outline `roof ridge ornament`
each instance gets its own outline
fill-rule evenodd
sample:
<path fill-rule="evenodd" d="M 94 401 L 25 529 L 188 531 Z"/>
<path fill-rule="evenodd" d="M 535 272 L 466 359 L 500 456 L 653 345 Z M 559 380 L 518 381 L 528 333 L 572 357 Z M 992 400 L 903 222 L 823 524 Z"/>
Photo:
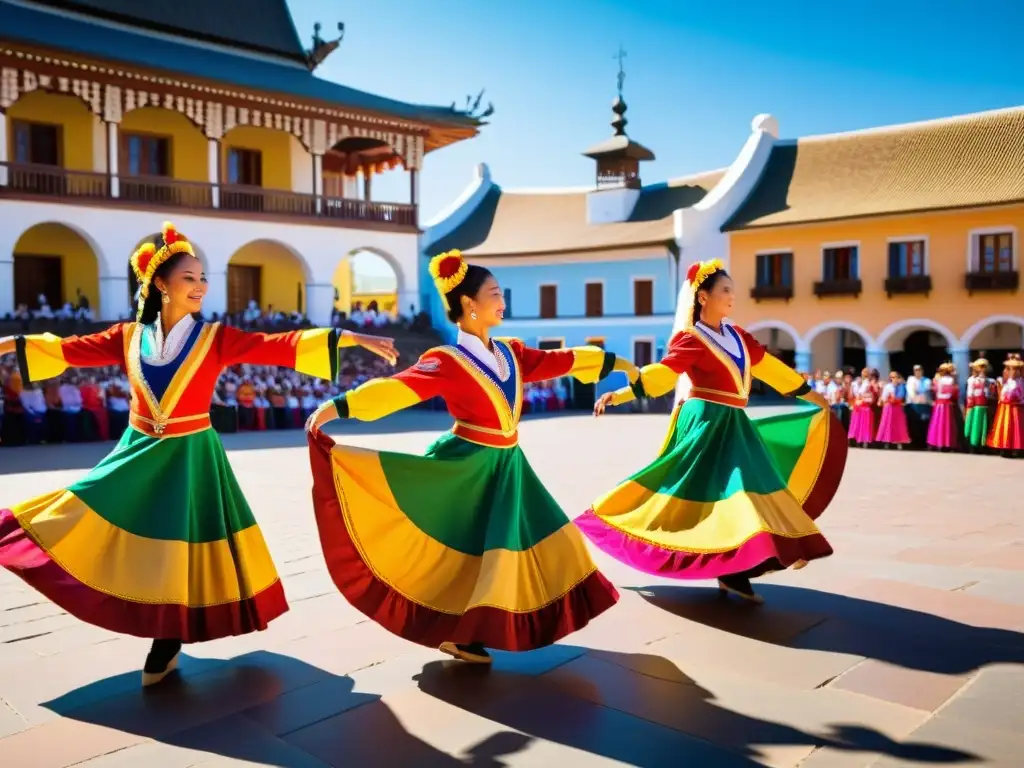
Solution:
<path fill-rule="evenodd" d="M 453 113 L 459 114 L 472 119 L 479 120 L 489 117 L 494 114 L 495 109 L 492 102 L 488 101 L 487 107 L 481 112 L 480 108 L 486 88 L 482 88 L 475 98 L 470 94 L 466 96 L 465 104 L 462 109 L 457 108 L 455 100 L 452 102 L 449 108 Z"/>
<path fill-rule="evenodd" d="M 314 30 L 312 38 L 313 46 L 310 50 L 306 51 L 306 61 L 307 67 L 311 73 L 332 53 L 339 47 L 345 33 L 345 26 L 343 22 L 338 22 L 337 27 L 339 35 L 335 40 L 329 41 L 325 41 L 320 34 L 322 26 L 318 21 L 314 25 Z"/>

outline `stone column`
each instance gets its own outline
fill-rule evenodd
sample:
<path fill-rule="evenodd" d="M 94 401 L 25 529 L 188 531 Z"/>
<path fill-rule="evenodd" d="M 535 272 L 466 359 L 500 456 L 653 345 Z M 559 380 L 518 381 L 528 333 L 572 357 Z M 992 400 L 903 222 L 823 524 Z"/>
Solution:
<path fill-rule="evenodd" d="M 810 350 L 798 350 L 795 351 L 795 369 L 801 373 L 808 373 L 812 372 L 812 355 Z"/>
<path fill-rule="evenodd" d="M 14 267 L 13 260 L 13 253 L 0 253 L 0 318 L 4 318 L 8 315 L 13 313 L 15 309 Z"/>
<path fill-rule="evenodd" d="M 953 348 L 948 350 L 951 356 L 953 364 L 957 367 L 957 376 L 962 393 L 965 392 L 967 380 L 970 374 L 969 366 L 971 361 L 970 358 L 970 350 L 967 348 Z M 994 361 L 989 361 L 993 363 L 998 370 L 999 363 Z"/>
<path fill-rule="evenodd" d="M 4 111 L 0 109 L 0 186 L 8 186 L 8 170 L 5 164 L 8 162 L 8 148 L 7 119 Z M 2 298 L 0 298 L 0 307 L 3 307 Z M 0 316 L 4 313 L 0 310 Z M 0 281 L 0 285 L 4 284 Z"/>
<path fill-rule="evenodd" d="M 323 327 L 330 324 L 332 312 L 334 305 L 335 287 L 329 283 L 325 284 L 309 283 L 306 287 L 305 307 L 307 316 L 314 325 Z"/>
<path fill-rule="evenodd" d="M 220 147 L 218 139 L 210 138 L 208 141 L 208 181 L 212 185 L 211 196 L 212 208 L 219 208 L 220 158 Z"/>
<path fill-rule="evenodd" d="M 111 276 L 101 277 L 99 281 L 99 305 L 95 313 L 98 320 L 113 322 L 132 317 L 132 301 L 134 297 L 130 295 L 130 287 L 127 274 L 120 276 Z"/>
<path fill-rule="evenodd" d="M 882 380 L 886 380 L 889 373 L 889 353 L 886 349 L 868 348 L 866 351 L 866 364 L 869 369 L 874 369 L 878 371 Z"/>
<path fill-rule="evenodd" d="M 203 305 L 203 313 L 208 320 L 215 314 L 221 317 L 227 312 L 227 277 L 226 272 L 207 272 L 208 290 Z"/>
<path fill-rule="evenodd" d="M 107 122 L 107 167 L 110 180 L 110 196 L 114 198 L 119 198 L 119 125 L 115 122 Z"/>

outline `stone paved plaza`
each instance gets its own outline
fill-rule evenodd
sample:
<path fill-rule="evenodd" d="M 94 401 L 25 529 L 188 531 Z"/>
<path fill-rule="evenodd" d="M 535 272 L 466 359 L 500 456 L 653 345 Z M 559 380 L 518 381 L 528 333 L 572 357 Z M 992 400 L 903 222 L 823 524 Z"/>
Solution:
<path fill-rule="evenodd" d="M 762 580 L 763 608 L 719 599 L 711 583 L 674 584 L 632 572 L 598 554 L 599 564 L 623 592 L 620 604 L 562 644 L 526 655 L 496 654 L 493 670 L 462 666 L 429 649 L 411 645 L 367 622 L 336 593 L 323 567 L 310 505 L 307 454 L 301 432 L 226 438 L 232 463 L 270 542 L 293 609 L 264 633 L 188 647 L 180 677 L 144 694 L 138 676 L 148 643 L 84 626 L 0 570 L 0 764 L 3 768 L 282 766 L 697 766 L 1024 765 L 1024 463 L 986 457 L 853 450 L 839 496 L 821 522 L 837 553 L 831 559 Z M 572 516 L 655 453 L 667 421 L 665 416 L 576 416 L 526 422 L 522 444 L 543 480 Z M 109 445 L 0 450 L 0 504 L 10 504 L 69 483 L 98 461 Z M 437 415 L 403 415 L 379 425 L 346 425 L 343 439 L 366 446 L 418 452 L 448 423 Z"/>

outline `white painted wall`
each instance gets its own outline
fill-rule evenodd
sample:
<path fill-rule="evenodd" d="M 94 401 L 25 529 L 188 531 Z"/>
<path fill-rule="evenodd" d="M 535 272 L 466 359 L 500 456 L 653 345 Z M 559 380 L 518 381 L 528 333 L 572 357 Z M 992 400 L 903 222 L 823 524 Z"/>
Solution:
<path fill-rule="evenodd" d="M 207 217 L 193 214 L 77 206 L 48 202 L 5 200 L 0 203 L 0 316 L 13 311 L 13 253 L 16 242 L 27 229 L 45 222 L 63 224 L 79 233 L 91 246 L 97 258 L 101 292 L 98 316 L 105 320 L 118 320 L 125 309 L 120 296 L 127 296 L 127 261 L 141 238 L 159 229 L 168 217 L 202 251 L 210 287 L 203 311 L 224 313 L 227 294 L 226 269 L 231 256 L 243 246 L 258 239 L 281 243 L 304 263 L 309 282 L 307 290 L 310 318 L 315 324 L 328 324 L 333 300 L 333 287 L 327 301 L 325 286 L 331 286 L 337 262 L 355 250 L 370 250 L 381 255 L 395 268 L 401 304 L 404 312 L 410 305 L 419 306 L 419 242 L 417 234 L 371 230 L 352 227 L 283 223 L 241 218 Z"/>
<path fill-rule="evenodd" d="M 106 125 L 99 116 L 94 114 L 92 119 L 93 171 L 101 173 L 107 173 L 107 132 Z"/>
<path fill-rule="evenodd" d="M 617 223 L 626 221 L 632 213 L 641 193 L 639 189 L 632 189 L 624 188 L 599 189 L 591 191 L 587 194 L 587 216 L 589 224 Z"/>

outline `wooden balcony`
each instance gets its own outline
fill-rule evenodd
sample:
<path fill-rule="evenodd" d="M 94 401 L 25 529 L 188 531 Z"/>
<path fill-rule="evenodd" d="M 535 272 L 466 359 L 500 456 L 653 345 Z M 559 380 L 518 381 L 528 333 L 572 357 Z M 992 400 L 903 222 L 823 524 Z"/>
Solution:
<path fill-rule="evenodd" d="M 886 279 L 884 285 L 886 293 L 890 298 L 894 295 L 929 294 L 932 289 L 932 280 L 930 276 L 926 275 L 920 275 L 916 276 L 892 277 Z"/>
<path fill-rule="evenodd" d="M 792 286 L 778 285 L 758 285 L 750 289 L 750 296 L 758 302 L 765 300 L 782 300 L 789 301 L 793 296 L 793 290 Z"/>
<path fill-rule="evenodd" d="M 965 287 L 970 295 L 976 292 L 999 292 L 1004 291 L 1015 292 L 1019 289 L 1020 277 L 1019 271 L 990 272 L 970 272 L 965 275 Z"/>
<path fill-rule="evenodd" d="M 815 282 L 813 288 L 814 294 L 819 297 L 853 296 L 858 298 L 862 291 L 862 281 L 859 279 L 844 279 L 842 280 L 831 280 Z"/>
<path fill-rule="evenodd" d="M 398 203 L 367 201 L 237 185 L 217 185 L 158 177 L 116 177 L 117 195 L 112 194 L 113 178 L 103 173 L 71 171 L 57 167 L 0 163 L 0 197 L 44 199 L 75 204 L 108 204 L 120 206 L 178 209 L 199 213 L 216 211 L 239 213 L 270 219 L 307 220 L 343 226 L 367 223 L 379 226 L 412 229 L 418 226 L 417 205 Z"/>

